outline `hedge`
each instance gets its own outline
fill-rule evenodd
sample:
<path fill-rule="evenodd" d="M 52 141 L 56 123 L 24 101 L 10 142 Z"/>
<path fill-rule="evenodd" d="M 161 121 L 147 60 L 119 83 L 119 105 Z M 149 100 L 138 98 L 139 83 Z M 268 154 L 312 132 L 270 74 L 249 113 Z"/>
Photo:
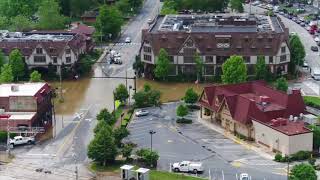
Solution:
<path fill-rule="evenodd" d="M 274 161 L 279 162 L 300 161 L 310 159 L 311 157 L 312 152 L 308 151 L 300 151 L 296 153 L 289 156 L 283 156 L 279 153 L 276 154 L 274 160 Z"/>
<path fill-rule="evenodd" d="M 122 125 L 121 123 L 122 126 L 126 127 L 129 122 L 131 119 L 133 114 L 133 110 L 130 109 L 127 113 L 122 121 Z"/>
<path fill-rule="evenodd" d="M 177 123 L 186 124 L 191 124 L 192 122 L 192 120 L 183 118 L 178 119 L 176 121 Z"/>

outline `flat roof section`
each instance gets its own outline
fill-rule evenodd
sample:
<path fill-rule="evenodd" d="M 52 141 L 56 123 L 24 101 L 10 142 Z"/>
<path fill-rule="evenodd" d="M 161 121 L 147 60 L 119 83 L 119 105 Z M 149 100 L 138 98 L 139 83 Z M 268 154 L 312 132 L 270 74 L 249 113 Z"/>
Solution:
<path fill-rule="evenodd" d="M 47 83 L 43 83 L 42 82 L 38 83 L 31 83 L 13 84 L 1 84 L 0 87 L 0 97 L 19 96 L 33 96 Z"/>

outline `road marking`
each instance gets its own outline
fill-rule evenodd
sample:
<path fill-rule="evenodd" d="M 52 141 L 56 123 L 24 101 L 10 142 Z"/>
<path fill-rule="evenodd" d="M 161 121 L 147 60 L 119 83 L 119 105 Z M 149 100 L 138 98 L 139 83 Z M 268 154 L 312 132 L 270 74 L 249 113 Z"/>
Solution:
<path fill-rule="evenodd" d="M 171 140 L 166 141 L 169 143 L 170 143 L 174 142 Z"/>
<path fill-rule="evenodd" d="M 30 156 L 51 156 L 56 157 L 56 154 L 37 154 L 29 153 L 25 155 Z"/>

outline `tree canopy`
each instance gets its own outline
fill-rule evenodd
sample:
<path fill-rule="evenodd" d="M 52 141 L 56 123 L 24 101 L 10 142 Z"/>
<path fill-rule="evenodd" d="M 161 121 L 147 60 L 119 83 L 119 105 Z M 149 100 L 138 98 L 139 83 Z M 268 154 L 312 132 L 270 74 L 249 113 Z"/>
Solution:
<path fill-rule="evenodd" d="M 231 84 L 245 82 L 247 79 L 247 68 L 242 57 L 240 56 L 232 56 L 222 65 L 222 69 L 223 73 L 221 77 L 224 84 Z"/>
<path fill-rule="evenodd" d="M 278 78 L 275 83 L 275 85 L 276 89 L 284 92 L 287 92 L 288 88 L 288 84 L 287 80 L 283 77 L 279 78 Z"/>
<path fill-rule="evenodd" d="M 125 85 L 124 84 L 120 84 L 115 90 L 114 96 L 115 94 L 115 100 L 118 100 L 122 102 L 125 102 L 129 96 L 128 91 Z"/>
<path fill-rule="evenodd" d="M 11 51 L 9 55 L 9 63 L 12 69 L 12 72 L 14 76 L 14 79 L 17 80 L 25 75 L 25 62 L 23 60 L 21 52 L 17 49 L 15 49 Z"/>
<path fill-rule="evenodd" d="M 152 89 L 150 85 L 146 84 L 144 87 L 144 89 L 139 91 L 133 95 L 133 99 L 135 100 L 135 106 L 139 108 L 151 106 L 156 106 L 160 105 L 160 98 L 161 94 L 159 90 Z"/>
<path fill-rule="evenodd" d="M 202 58 L 198 55 L 200 54 L 196 53 L 194 59 L 195 59 L 196 67 L 197 76 L 197 80 L 200 80 L 202 75 L 204 64 Z"/>
<path fill-rule="evenodd" d="M 161 48 L 159 52 L 159 54 L 156 62 L 156 66 L 154 70 L 154 72 L 155 76 L 159 79 L 165 80 L 169 73 L 170 64 L 169 59 L 169 57 L 167 51 L 165 49 Z"/>
<path fill-rule="evenodd" d="M 30 74 L 30 81 L 33 82 L 41 82 L 42 81 L 41 76 L 41 74 L 37 71 L 36 70 L 34 71 Z"/>
<path fill-rule="evenodd" d="M 176 112 L 177 116 L 182 117 L 182 118 L 188 114 L 188 107 L 185 105 L 181 104 L 177 107 Z"/>
<path fill-rule="evenodd" d="M 32 24 L 34 23 L 30 21 L 27 17 L 22 15 L 18 15 L 18 16 L 12 18 L 11 21 L 10 30 L 15 31 L 27 31 L 32 30 L 34 25 Z"/>
<path fill-rule="evenodd" d="M 319 149 L 320 147 L 320 127 L 319 127 L 315 125 L 309 125 L 311 126 L 307 126 L 313 131 L 313 148 L 315 149 Z"/>
<path fill-rule="evenodd" d="M 121 30 L 121 26 L 123 23 L 122 15 L 121 14 L 119 10 L 115 7 L 109 7 L 105 5 L 102 5 L 99 10 L 99 14 L 96 19 L 95 28 L 96 28 L 96 32 L 105 37 L 106 36 L 110 34 L 112 35 L 112 38 L 116 38 L 120 32 Z"/>
<path fill-rule="evenodd" d="M 228 0 L 200 0 L 202 1 L 196 0 L 165 0 L 164 3 L 161 13 L 162 14 L 169 14 L 176 13 L 179 11 L 187 9 L 193 10 L 197 11 L 197 10 L 210 12 L 219 11 L 223 11 L 227 6 L 229 2 Z"/>
<path fill-rule="evenodd" d="M 14 80 L 14 76 L 13 75 L 11 66 L 8 64 L 6 64 L 2 66 L 1 69 L 0 79 L 0 83 L 9 83 L 13 81 Z"/>
<path fill-rule="evenodd" d="M 47 29 L 45 30 L 52 29 L 62 29 L 65 27 L 64 25 L 66 21 L 65 17 L 60 14 L 60 10 L 61 10 L 57 1 L 53 0 L 42 0 L 37 13 L 39 17 L 38 27 L 41 29 Z"/>
<path fill-rule="evenodd" d="M 243 5 L 243 1 L 241 0 L 230 0 L 230 8 L 234 11 L 238 11 L 236 12 L 242 13 L 244 10 Z"/>
<path fill-rule="evenodd" d="M 317 180 L 317 176 L 315 171 L 313 167 L 309 164 L 303 163 L 295 165 L 294 166 L 291 170 L 290 175 L 290 180 Z"/>
<path fill-rule="evenodd" d="M 106 108 L 102 108 L 104 109 L 101 109 L 99 113 L 98 113 L 96 117 L 97 119 L 97 120 L 101 121 L 105 121 L 107 124 L 111 125 L 113 124 L 115 120 L 114 121 L 114 116 L 112 116 L 112 115 Z"/>
<path fill-rule="evenodd" d="M 96 134 L 94 138 L 90 143 L 88 147 L 88 151 L 87 153 L 88 157 L 92 159 L 102 165 L 107 165 L 105 164 L 114 162 L 117 153 L 117 149 L 114 138 L 111 131 L 109 130 L 112 128 L 102 127 Z"/>
<path fill-rule="evenodd" d="M 305 59 L 306 53 L 304 47 L 298 35 L 291 35 L 289 41 L 290 56 L 291 56 L 289 65 L 289 69 L 291 73 L 295 74 L 296 66 L 300 66 L 303 65 L 304 57 Z"/>
<path fill-rule="evenodd" d="M 265 62 L 265 60 L 264 56 L 258 56 L 257 62 L 255 66 L 255 79 L 260 80 L 262 79 L 267 80 L 268 68 Z"/>
<path fill-rule="evenodd" d="M 185 103 L 190 103 L 192 104 L 196 103 L 199 97 L 199 95 L 192 89 L 194 88 L 188 88 L 186 92 L 185 91 L 185 95 L 183 99 L 184 99 Z"/>
<path fill-rule="evenodd" d="M 0 49 L 0 68 L 1 70 L 1 68 L 5 63 L 5 57 L 2 51 Z M 0 71 L 0 72 L 1 72 L 2 71 Z"/>

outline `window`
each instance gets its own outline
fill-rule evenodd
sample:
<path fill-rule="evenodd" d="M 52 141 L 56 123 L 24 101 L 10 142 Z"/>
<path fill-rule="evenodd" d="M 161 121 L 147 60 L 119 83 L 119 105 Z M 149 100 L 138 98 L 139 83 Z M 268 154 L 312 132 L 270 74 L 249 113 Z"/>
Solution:
<path fill-rule="evenodd" d="M 150 53 L 151 51 L 151 47 L 148 47 L 144 46 L 144 52 L 146 52 Z"/>
<path fill-rule="evenodd" d="M 147 61 L 151 61 L 151 56 L 149 55 L 144 55 L 144 60 Z"/>
<path fill-rule="evenodd" d="M 272 64 L 273 62 L 273 56 L 269 56 L 269 63 Z"/>
<path fill-rule="evenodd" d="M 213 63 L 213 56 L 206 56 L 205 59 L 205 63 Z"/>
<path fill-rule="evenodd" d="M 281 53 L 285 53 L 286 51 L 286 47 L 281 47 Z"/>
<path fill-rule="evenodd" d="M 205 75 L 214 75 L 214 66 L 205 66 Z"/>
<path fill-rule="evenodd" d="M 287 60 L 286 57 L 286 55 L 281 55 L 280 58 L 280 62 L 283 62 Z"/>
<path fill-rule="evenodd" d="M 70 54 L 71 53 L 71 49 L 67 48 L 69 49 L 66 49 L 66 54 Z"/>
<path fill-rule="evenodd" d="M 149 44 L 151 43 L 147 40 L 143 41 L 147 44 Z"/>
<path fill-rule="evenodd" d="M 42 54 L 43 52 L 42 48 L 36 48 L 36 54 Z"/>
<path fill-rule="evenodd" d="M 57 63 L 57 57 L 53 57 L 53 63 Z"/>
<path fill-rule="evenodd" d="M 184 58 L 184 63 L 194 63 L 194 59 L 193 56 L 186 56 L 182 57 Z"/>
<path fill-rule="evenodd" d="M 45 63 L 46 61 L 46 57 L 44 56 L 34 56 L 34 63 Z"/>
<path fill-rule="evenodd" d="M 71 57 L 66 57 L 66 63 L 70 63 L 71 61 Z"/>
<path fill-rule="evenodd" d="M 217 60 L 216 64 L 222 64 L 230 57 L 224 56 L 217 56 L 216 62 Z"/>
<path fill-rule="evenodd" d="M 174 63 L 174 56 L 168 56 L 169 61 L 172 63 Z"/>
<path fill-rule="evenodd" d="M 189 56 L 194 56 L 195 52 L 196 54 L 196 49 L 194 48 L 185 48 L 183 49 L 184 55 Z"/>
<path fill-rule="evenodd" d="M 55 49 L 54 48 L 50 48 L 49 51 L 50 53 L 54 53 L 55 51 Z"/>
<path fill-rule="evenodd" d="M 245 63 L 250 63 L 250 56 L 244 56 L 243 58 Z"/>

